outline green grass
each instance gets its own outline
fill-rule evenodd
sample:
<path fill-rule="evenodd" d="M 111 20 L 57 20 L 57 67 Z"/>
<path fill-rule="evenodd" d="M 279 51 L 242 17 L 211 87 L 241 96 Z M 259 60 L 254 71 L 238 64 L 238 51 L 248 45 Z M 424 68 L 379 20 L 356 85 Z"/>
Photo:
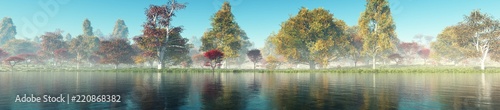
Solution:
<path fill-rule="evenodd" d="M 483 71 L 476 67 L 450 66 L 432 66 L 412 65 L 407 66 L 382 66 L 377 69 L 372 69 L 368 67 L 346 67 L 342 68 L 322 69 L 311 70 L 307 69 L 279 69 L 275 70 L 259 69 L 255 70 L 251 69 L 216 69 L 215 72 L 218 73 L 246 73 L 250 72 L 263 73 L 500 73 L 500 67 L 490 67 Z M 14 70 L 12 70 L 8 67 L 4 66 L 0 67 L 0 72 L 122 72 L 145 73 L 154 73 L 158 72 L 163 73 L 211 73 L 213 70 L 206 68 L 203 69 L 199 68 L 171 68 L 159 70 L 155 68 L 151 68 L 133 67 L 132 66 L 119 68 L 120 69 L 113 69 L 112 66 L 102 66 L 102 65 L 94 67 L 83 67 L 79 69 L 69 66 L 49 66 L 19 65 L 14 67 Z"/>

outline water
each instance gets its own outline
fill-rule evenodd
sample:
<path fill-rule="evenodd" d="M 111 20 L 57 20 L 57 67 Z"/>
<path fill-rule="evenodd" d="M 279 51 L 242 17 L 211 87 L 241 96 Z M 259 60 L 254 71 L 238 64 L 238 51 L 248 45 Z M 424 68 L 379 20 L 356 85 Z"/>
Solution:
<path fill-rule="evenodd" d="M 349 74 L 299 73 L 295 74 L 289 73 L 228 73 L 212 74 L 194 73 L 190 74 L 184 73 L 166 73 L 162 74 L 156 73 L 0 73 L 0 109 L 104 109 L 108 108 L 129 109 L 243 109 L 251 110 L 270 109 L 276 110 L 284 109 L 373 109 L 500 109 L 500 80 L 500 74 L 451 74 L 447 73 L 437 74 Z M 121 95 L 121 103 L 102 102 L 98 103 L 23 103 L 15 102 L 16 95 L 33 94 L 37 96 L 48 95 L 57 96 L 61 94 L 68 95 Z"/>

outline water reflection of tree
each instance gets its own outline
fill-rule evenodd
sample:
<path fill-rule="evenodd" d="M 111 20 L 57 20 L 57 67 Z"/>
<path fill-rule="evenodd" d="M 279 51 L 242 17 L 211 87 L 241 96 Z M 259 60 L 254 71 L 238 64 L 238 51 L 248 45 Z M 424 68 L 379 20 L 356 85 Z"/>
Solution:
<path fill-rule="evenodd" d="M 202 95 L 202 99 L 203 109 L 214 110 L 212 109 L 219 110 L 219 109 L 226 110 L 232 110 L 243 109 L 245 108 L 246 100 L 246 95 L 240 90 L 244 90 L 244 88 L 240 88 L 239 84 L 241 80 L 241 79 L 234 78 L 231 76 L 239 76 L 237 75 L 233 75 L 229 73 L 224 73 L 220 74 L 216 74 L 206 77 L 203 86 Z M 222 75 L 227 75 L 225 76 L 224 77 L 224 81 L 221 80 Z"/>
<path fill-rule="evenodd" d="M 219 74 L 214 74 L 211 76 L 206 77 L 203 83 L 202 97 L 203 109 L 216 109 L 217 107 L 218 98 L 221 97 L 222 93 L 222 87 L 220 79 L 220 77 L 217 77 L 215 76 Z"/>
<path fill-rule="evenodd" d="M 161 109 L 178 109 L 182 106 L 186 104 L 186 100 L 188 88 L 187 84 L 190 80 L 186 79 L 186 77 L 182 74 L 170 73 L 169 75 L 165 74 L 157 73 L 159 74 L 143 75 L 145 77 L 136 77 L 134 87 L 133 100 L 131 101 L 136 101 L 141 110 L 142 109 L 154 110 Z"/>
<path fill-rule="evenodd" d="M 484 91 L 482 83 L 482 76 L 477 74 L 472 74 L 466 73 L 468 74 L 451 74 L 441 75 L 438 77 L 446 77 L 440 79 L 439 90 L 438 94 L 440 94 L 439 101 L 447 106 L 444 107 L 447 109 L 493 109 L 489 107 L 481 107 L 482 105 L 486 105 L 486 103 L 491 103 L 492 100 L 486 101 L 488 100 L 481 100 L 482 96 L 481 97 L 482 92 L 487 92 L 489 91 Z"/>
<path fill-rule="evenodd" d="M 189 74 L 181 73 L 171 73 L 167 76 L 166 80 L 170 80 L 164 85 L 161 85 L 165 87 L 164 91 L 165 91 L 166 98 L 165 103 L 166 101 L 166 108 L 167 110 L 176 109 L 180 109 L 178 108 L 186 104 L 186 100 L 188 93 L 189 90 L 188 89 L 191 81 L 189 77 Z"/>
<path fill-rule="evenodd" d="M 252 81 L 248 87 L 249 91 L 250 89 L 250 94 L 248 95 L 252 96 L 257 95 L 260 91 L 261 85 L 259 80 L 257 79 L 256 78 L 255 74 L 257 73 L 253 73 L 253 76 Z"/>

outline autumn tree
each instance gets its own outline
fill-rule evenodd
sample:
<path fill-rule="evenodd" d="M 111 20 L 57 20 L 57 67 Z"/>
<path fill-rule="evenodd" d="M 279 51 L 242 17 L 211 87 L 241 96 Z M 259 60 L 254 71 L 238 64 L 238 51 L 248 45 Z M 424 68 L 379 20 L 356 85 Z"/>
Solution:
<path fill-rule="evenodd" d="M 399 54 L 398 53 L 395 53 L 391 54 L 387 57 L 396 63 L 396 65 L 398 65 L 403 61 L 403 57 Z"/>
<path fill-rule="evenodd" d="M 222 61 L 224 57 L 224 53 L 219 50 L 213 49 L 214 50 L 210 50 L 204 53 L 204 56 L 210 61 L 208 62 L 210 67 L 211 67 L 213 72 L 214 72 L 215 67 L 220 66 L 220 64 Z"/>
<path fill-rule="evenodd" d="M 40 60 L 36 54 L 32 53 L 25 53 L 16 55 L 17 56 L 25 59 L 26 63 L 26 67 L 28 67 L 28 63 L 33 63 L 31 64 L 40 63 L 39 59 Z"/>
<path fill-rule="evenodd" d="M 108 41 L 102 41 L 101 40 L 99 49 L 96 53 L 101 57 L 100 63 L 107 64 L 114 64 L 115 68 L 116 69 L 117 69 L 119 64 L 133 64 L 134 62 L 132 57 L 136 54 L 133 49 L 129 43 L 127 39 L 121 39 L 115 38 Z"/>
<path fill-rule="evenodd" d="M 344 32 L 347 27 L 344 22 L 333 17 L 333 14 L 329 13 L 327 10 L 320 8 L 312 10 L 308 10 L 307 8 L 301 8 L 297 15 L 293 16 L 286 21 L 282 23 L 281 28 L 277 35 L 273 38 L 272 42 L 276 47 L 276 52 L 281 55 L 288 59 L 298 63 L 304 63 L 309 65 L 310 69 L 315 69 L 317 63 L 322 67 L 326 67 L 331 60 L 339 56 L 344 56 L 342 51 L 349 43 L 344 33 Z"/>
<path fill-rule="evenodd" d="M 53 54 L 54 53 L 55 62 L 60 64 L 61 66 L 62 62 L 64 62 L 65 60 L 69 60 L 71 56 L 71 55 L 68 51 L 67 49 L 63 48 L 55 50 L 54 50 Z"/>
<path fill-rule="evenodd" d="M 47 32 L 43 35 L 42 36 L 41 51 L 43 55 L 44 56 L 48 58 L 54 58 L 54 53 L 53 53 L 55 50 L 67 47 L 65 42 L 63 40 L 63 36 L 62 38 L 61 31 L 59 30 L 54 31 L 56 32 Z"/>
<path fill-rule="evenodd" d="M 147 63 L 150 67 L 152 66 L 155 59 L 155 53 L 151 51 L 143 50 L 139 47 L 137 43 L 133 44 L 132 43 L 132 47 L 137 54 L 133 58 L 135 63 L 138 64 L 142 64 Z"/>
<path fill-rule="evenodd" d="M 357 66 L 357 62 L 359 62 L 364 56 L 362 52 L 363 48 L 363 40 L 362 36 L 359 35 L 359 27 L 357 26 L 352 26 L 347 29 L 346 33 L 348 37 L 349 43 L 350 44 L 348 47 L 349 57 L 354 61 L 354 65 L 355 67 Z"/>
<path fill-rule="evenodd" d="M 82 27 L 83 31 L 83 34 L 81 35 L 86 36 L 94 36 L 93 29 L 91 25 L 91 22 L 87 19 L 85 19 L 83 23 L 83 29 Z"/>
<path fill-rule="evenodd" d="M 12 39 L 5 43 L 2 47 L 4 49 L 10 53 L 17 55 L 17 54 L 28 53 L 35 53 L 38 49 L 38 45 L 37 45 L 33 42 L 28 41 L 26 40 L 16 39 Z"/>
<path fill-rule="evenodd" d="M 500 39 L 497 37 L 500 36 L 500 24 L 498 20 L 494 20 L 493 17 L 487 14 L 482 13 L 478 10 L 474 10 L 467 16 L 465 16 L 463 23 L 462 21 L 462 26 L 465 26 L 466 29 L 460 31 L 465 31 L 464 34 L 468 36 L 463 38 L 458 41 L 461 42 L 467 42 L 466 45 L 473 45 L 475 48 L 476 52 L 479 56 L 480 60 L 480 66 L 483 71 L 485 68 L 485 62 L 488 57 L 488 53 L 492 50 L 494 50 L 491 45 L 498 45 Z"/>
<path fill-rule="evenodd" d="M 284 61 L 285 63 L 285 58 L 281 56 L 277 57 L 273 56 L 268 56 L 265 58 L 265 62 L 263 64 L 267 69 L 271 69 L 271 70 L 279 68 L 279 65 L 280 67 L 283 63 Z"/>
<path fill-rule="evenodd" d="M 6 42 L 12 39 L 16 39 L 15 38 L 16 33 L 17 35 L 16 26 L 14 26 L 12 19 L 8 17 L 4 17 L 0 23 L 0 45 L 2 45 Z"/>
<path fill-rule="evenodd" d="M 260 50 L 256 49 L 255 49 L 248 51 L 247 55 L 251 62 L 252 60 L 254 68 L 255 70 L 256 64 L 256 63 L 260 62 L 263 58 L 262 57 Z"/>
<path fill-rule="evenodd" d="M 162 69 L 165 65 L 167 57 L 166 57 L 170 47 L 180 48 L 184 48 L 184 46 L 171 45 L 172 42 L 188 42 L 186 41 L 177 40 L 175 41 L 168 41 L 169 38 L 172 33 L 180 33 L 183 29 L 180 27 L 173 27 L 170 22 L 175 15 L 175 12 L 179 10 L 184 9 L 187 5 L 178 3 L 174 0 L 170 0 L 167 4 L 160 6 L 155 5 L 151 5 L 146 11 L 147 20 L 143 26 L 143 36 L 138 37 L 134 38 L 134 41 L 139 44 L 140 48 L 146 50 L 155 52 L 158 63 L 158 69 Z"/>
<path fill-rule="evenodd" d="M 91 65 L 90 61 L 90 57 L 93 53 L 99 49 L 99 40 L 97 37 L 93 36 L 86 36 L 80 35 L 72 39 L 69 45 L 69 51 L 77 56 L 75 57 L 77 64 L 77 69 L 81 68 L 80 67 L 80 63 L 82 62 L 82 59 L 87 59 L 87 60 Z"/>
<path fill-rule="evenodd" d="M 215 13 L 211 19 L 212 23 L 211 24 L 212 28 L 205 32 L 201 39 L 202 39 L 202 46 L 199 50 L 206 51 L 214 49 L 221 50 L 225 55 L 225 59 L 231 58 L 235 58 L 241 55 L 239 51 L 242 47 L 242 38 L 241 33 L 242 31 L 236 22 L 234 16 L 231 11 L 231 7 L 229 2 L 224 2 L 220 10 Z M 225 60 L 225 67 L 228 67 L 227 60 Z"/>
<path fill-rule="evenodd" d="M 430 53 L 430 49 L 426 48 L 420 50 L 419 49 L 418 54 L 420 57 L 421 58 L 424 60 L 424 66 L 426 64 L 427 60 L 429 57 Z"/>
<path fill-rule="evenodd" d="M 452 61 L 456 66 L 459 62 L 460 62 L 468 58 L 471 58 L 470 53 L 474 53 L 474 47 L 471 45 L 465 46 L 464 43 L 457 42 L 459 38 L 460 39 L 468 36 L 464 36 L 465 34 L 458 33 L 465 27 L 454 25 L 454 26 L 450 26 L 445 28 L 440 34 L 438 34 L 436 41 L 431 43 L 431 48 L 436 51 L 434 51 L 430 54 L 432 55 L 434 60 L 444 59 Z"/>
<path fill-rule="evenodd" d="M 402 42 L 400 43 L 399 43 L 397 48 L 398 48 L 400 53 L 402 54 L 402 57 L 406 58 L 409 63 L 410 61 L 410 63 L 414 60 L 416 55 L 417 55 L 417 52 L 423 47 L 416 42 Z"/>
<path fill-rule="evenodd" d="M 393 21 L 389 4 L 387 0 L 366 0 L 367 2 L 365 11 L 361 13 L 361 15 L 359 19 L 358 24 L 360 28 L 360 35 L 363 36 L 363 50 L 366 54 L 371 56 L 373 61 L 372 68 L 375 69 L 376 67 L 376 57 L 380 54 L 386 50 L 394 49 L 394 42 L 397 38 L 395 31 L 396 27 Z"/>
<path fill-rule="evenodd" d="M 112 37 L 116 38 L 120 38 L 127 39 L 129 32 L 128 33 L 128 28 L 125 24 L 124 20 L 118 19 L 115 24 L 114 31 L 113 29 Z"/>
<path fill-rule="evenodd" d="M 13 70 L 13 67 L 17 64 L 21 62 L 25 61 L 25 59 L 18 56 L 12 56 L 10 57 L 9 57 L 3 60 L 3 63 L 11 67 L 11 70 Z"/>

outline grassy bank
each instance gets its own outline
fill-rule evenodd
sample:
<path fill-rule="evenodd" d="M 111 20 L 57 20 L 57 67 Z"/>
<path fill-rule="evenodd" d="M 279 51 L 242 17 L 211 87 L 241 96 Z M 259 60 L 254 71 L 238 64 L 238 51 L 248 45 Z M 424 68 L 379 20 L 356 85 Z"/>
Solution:
<path fill-rule="evenodd" d="M 259 69 L 255 70 L 249 69 L 216 69 L 215 72 L 220 73 L 246 73 L 250 72 L 263 73 L 500 73 L 500 67 L 490 67 L 485 70 L 481 70 L 476 67 L 467 67 L 445 66 L 393 66 L 391 67 L 381 67 L 378 69 L 373 69 L 366 67 L 348 67 L 344 68 L 322 69 L 311 70 L 307 69 L 279 69 L 275 70 Z M 86 67 L 78 69 L 71 67 L 63 67 L 65 66 L 58 67 L 36 66 L 19 66 L 12 69 L 5 67 L 1 67 L 0 72 L 122 72 L 145 73 L 157 72 L 166 73 L 211 73 L 213 70 L 206 68 L 203 69 L 199 68 L 173 68 L 158 70 L 154 68 L 126 67 L 117 69 L 115 69 L 108 67 Z"/>

